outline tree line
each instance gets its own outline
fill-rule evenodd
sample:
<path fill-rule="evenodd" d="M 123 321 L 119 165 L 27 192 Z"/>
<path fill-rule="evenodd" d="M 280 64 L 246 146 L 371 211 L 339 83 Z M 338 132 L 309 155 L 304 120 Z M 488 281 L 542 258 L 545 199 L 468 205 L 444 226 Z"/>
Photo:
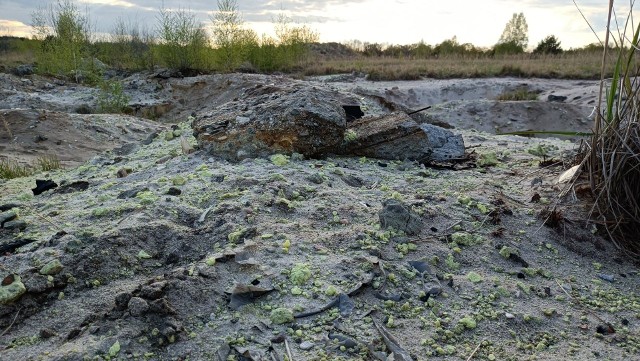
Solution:
<path fill-rule="evenodd" d="M 259 35 L 245 25 L 236 0 L 217 0 L 217 10 L 211 14 L 209 26 L 211 32 L 198 20 L 193 12 L 183 9 L 172 10 L 161 8 L 158 12 L 155 28 L 151 30 L 139 24 L 119 19 L 106 39 L 93 39 L 88 13 L 80 11 L 74 0 L 57 0 L 57 2 L 32 13 L 32 23 L 34 30 L 34 38 L 42 42 L 35 57 L 39 72 L 88 80 L 99 75 L 105 63 L 117 69 L 140 70 L 162 66 L 178 70 L 188 74 L 216 71 L 230 71 L 242 68 L 248 71 L 270 72 L 291 70 L 306 57 L 309 44 L 317 42 L 320 36 L 307 26 L 294 24 L 289 17 L 281 15 L 274 19 L 275 36 Z"/>

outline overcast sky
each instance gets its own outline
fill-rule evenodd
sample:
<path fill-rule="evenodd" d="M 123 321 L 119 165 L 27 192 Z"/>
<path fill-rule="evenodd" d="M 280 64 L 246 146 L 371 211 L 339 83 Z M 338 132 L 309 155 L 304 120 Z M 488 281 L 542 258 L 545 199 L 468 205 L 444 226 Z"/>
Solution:
<path fill-rule="evenodd" d="M 346 1 L 326 0 L 322 1 L 300 0 L 270 1 L 265 0 L 249 1 L 237 0 L 238 4 L 247 25 L 260 33 L 272 33 L 272 19 L 283 11 L 295 21 L 309 26 L 320 33 L 321 41 L 345 42 L 354 39 L 369 42 L 403 44 L 414 43 L 422 40 L 431 45 L 456 36 L 459 42 L 489 47 L 496 43 L 512 14 L 523 12 L 529 25 L 529 44 L 531 48 L 547 35 L 556 35 L 564 48 L 579 47 L 597 40 L 571 0 L 360 0 Z M 209 15 L 216 9 L 216 0 L 74 0 L 80 9 L 88 11 L 93 25 L 98 33 L 110 32 L 117 17 L 130 20 L 154 29 L 158 10 L 163 6 L 169 10 L 180 7 L 192 10 L 201 21 L 208 22 Z M 30 35 L 31 14 L 39 7 L 51 3 L 56 0 L 0 0 L 0 34 Z M 602 38 L 606 22 L 607 0 L 577 0 L 579 7 Z M 623 7 L 618 7 L 618 15 L 624 15 L 627 10 Z"/>

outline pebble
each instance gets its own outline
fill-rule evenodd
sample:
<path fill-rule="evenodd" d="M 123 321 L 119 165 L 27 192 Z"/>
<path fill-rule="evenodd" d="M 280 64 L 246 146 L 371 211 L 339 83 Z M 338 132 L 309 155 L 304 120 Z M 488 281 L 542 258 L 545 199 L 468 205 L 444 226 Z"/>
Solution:
<path fill-rule="evenodd" d="M 515 317 L 515 315 L 511 313 L 505 313 L 505 317 L 508 319 L 514 319 Z"/>
<path fill-rule="evenodd" d="M 307 341 L 305 341 L 301 343 L 300 346 L 301 349 L 307 351 L 307 350 L 311 350 L 315 345 L 313 342 Z"/>
<path fill-rule="evenodd" d="M 612 283 L 615 281 L 615 277 L 613 275 L 603 274 L 598 272 L 597 277 L 601 279 Z"/>

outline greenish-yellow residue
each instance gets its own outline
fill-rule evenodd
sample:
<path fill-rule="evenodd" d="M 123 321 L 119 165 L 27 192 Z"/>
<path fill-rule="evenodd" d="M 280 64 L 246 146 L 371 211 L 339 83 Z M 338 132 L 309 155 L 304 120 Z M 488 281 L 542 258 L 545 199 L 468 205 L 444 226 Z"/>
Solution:
<path fill-rule="evenodd" d="M 483 243 L 484 241 L 483 237 L 479 235 L 476 235 L 465 232 L 456 232 L 451 235 L 451 240 L 456 243 L 460 245 L 469 246 Z"/>
<path fill-rule="evenodd" d="M 325 291 L 325 294 L 328 296 L 334 296 L 338 294 L 338 290 L 332 285 L 329 285 Z"/>
<path fill-rule="evenodd" d="M 270 318 L 271 322 L 278 325 L 293 322 L 294 320 L 293 312 L 289 309 L 285 308 L 277 308 L 271 311 Z"/>
<path fill-rule="evenodd" d="M 296 286 L 294 286 L 291 290 L 291 294 L 294 295 L 300 295 L 304 292 L 303 291 L 300 287 Z"/>
<path fill-rule="evenodd" d="M 489 152 L 487 153 L 480 154 L 480 155 L 476 162 L 478 166 L 483 167 L 488 167 L 495 166 L 499 164 L 496 153 L 494 152 Z"/>
<path fill-rule="evenodd" d="M 348 129 L 344 134 L 344 140 L 347 144 L 348 143 L 352 142 L 358 139 L 358 135 L 357 134 L 354 130 L 350 129 Z"/>
<path fill-rule="evenodd" d="M 173 186 L 181 186 L 185 184 L 186 184 L 186 179 L 183 177 L 179 175 L 176 176 L 171 179 Z"/>
<path fill-rule="evenodd" d="M 477 323 L 474 317 L 472 316 L 466 316 L 464 317 L 457 322 L 462 325 L 467 329 L 475 329 L 477 325 Z"/>
<path fill-rule="evenodd" d="M 149 259 L 153 257 L 144 250 L 140 250 L 137 256 L 140 259 Z"/>
<path fill-rule="evenodd" d="M 110 357 L 116 357 L 119 353 L 121 349 L 120 343 L 117 339 L 116 342 L 109 348 L 108 353 Z"/>
<path fill-rule="evenodd" d="M 294 285 L 303 285 L 310 279 L 312 274 L 308 264 L 302 263 L 297 264 L 291 269 L 289 277 L 291 281 Z"/>
<path fill-rule="evenodd" d="M 43 275 L 53 275 L 57 274 L 62 271 L 63 267 L 63 266 L 60 261 L 56 259 L 49 262 L 42 267 L 39 272 Z"/>
<path fill-rule="evenodd" d="M 145 205 L 149 205 L 154 203 L 160 198 L 153 193 L 154 192 L 148 191 L 142 191 L 144 192 L 139 192 L 136 196 L 136 198 L 140 200 L 140 204 Z"/>
<path fill-rule="evenodd" d="M 519 256 L 519 252 L 517 249 L 510 247 L 506 246 L 504 246 L 500 249 L 499 253 L 503 258 L 508 259 L 513 255 Z"/>
<path fill-rule="evenodd" d="M 285 239 L 285 240 L 282 244 L 282 249 L 284 253 L 289 253 L 290 248 L 291 244 L 291 241 L 289 239 Z"/>
<path fill-rule="evenodd" d="M 289 157 L 285 155 L 279 154 L 275 154 L 271 156 L 270 159 L 273 164 L 277 166 L 284 166 L 288 164 L 289 162 Z"/>
<path fill-rule="evenodd" d="M 481 203 L 477 203 L 476 207 L 481 213 L 485 214 L 489 213 L 490 209 L 489 208 L 487 205 Z"/>
<path fill-rule="evenodd" d="M 26 292 L 26 288 L 18 275 L 13 275 L 13 282 L 7 285 L 0 286 L 0 304 L 8 304 L 20 298 Z"/>
<path fill-rule="evenodd" d="M 479 283 L 483 281 L 484 279 L 481 275 L 473 271 L 472 271 L 467 274 L 467 279 L 473 283 Z"/>
<path fill-rule="evenodd" d="M 246 231 L 246 229 L 242 228 L 237 230 L 236 230 L 228 234 L 228 240 L 232 242 L 237 242 L 243 236 Z"/>
<path fill-rule="evenodd" d="M 464 195 L 462 195 L 458 197 L 458 201 L 460 204 L 467 205 L 472 201 L 472 198 L 470 196 Z"/>
<path fill-rule="evenodd" d="M 453 254 L 448 254 L 447 258 L 445 259 L 445 263 L 448 268 L 455 271 L 459 269 L 460 265 L 459 263 L 455 261 Z"/>

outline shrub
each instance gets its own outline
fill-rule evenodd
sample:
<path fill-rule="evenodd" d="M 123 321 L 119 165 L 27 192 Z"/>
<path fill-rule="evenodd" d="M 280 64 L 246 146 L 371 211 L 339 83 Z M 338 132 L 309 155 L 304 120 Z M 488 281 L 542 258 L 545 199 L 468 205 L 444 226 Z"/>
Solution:
<path fill-rule="evenodd" d="M 106 113 L 124 113 L 129 103 L 130 97 L 123 92 L 122 82 L 115 80 L 107 80 L 100 83 L 100 92 L 98 98 L 98 105 L 101 112 Z"/>
<path fill-rule="evenodd" d="M 524 49 L 522 45 L 519 44 L 514 41 L 499 43 L 494 46 L 493 51 L 493 55 L 501 56 L 502 55 L 507 55 L 520 54 L 524 53 Z"/>

